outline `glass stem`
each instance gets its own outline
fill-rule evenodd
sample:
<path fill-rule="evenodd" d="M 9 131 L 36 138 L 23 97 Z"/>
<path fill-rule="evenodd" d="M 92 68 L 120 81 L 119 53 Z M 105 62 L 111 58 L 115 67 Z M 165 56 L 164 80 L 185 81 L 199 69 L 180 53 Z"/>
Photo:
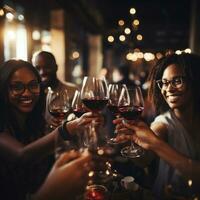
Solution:
<path fill-rule="evenodd" d="M 133 150 L 135 149 L 135 145 L 133 140 L 131 140 L 131 142 L 130 149 Z"/>

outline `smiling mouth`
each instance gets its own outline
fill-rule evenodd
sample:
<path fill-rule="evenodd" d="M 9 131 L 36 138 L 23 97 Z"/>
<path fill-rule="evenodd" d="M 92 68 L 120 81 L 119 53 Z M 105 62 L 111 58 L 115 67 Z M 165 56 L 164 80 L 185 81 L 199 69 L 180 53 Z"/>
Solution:
<path fill-rule="evenodd" d="M 33 104 L 33 99 L 23 99 L 25 100 L 20 100 L 20 104 L 24 106 L 29 106 Z"/>
<path fill-rule="evenodd" d="M 178 100 L 179 100 L 181 95 L 169 95 L 171 96 L 167 96 L 167 100 L 172 103 L 177 101 Z"/>
<path fill-rule="evenodd" d="M 29 104 L 33 102 L 32 100 L 25 100 L 27 101 L 22 101 L 22 103 L 27 104 Z"/>

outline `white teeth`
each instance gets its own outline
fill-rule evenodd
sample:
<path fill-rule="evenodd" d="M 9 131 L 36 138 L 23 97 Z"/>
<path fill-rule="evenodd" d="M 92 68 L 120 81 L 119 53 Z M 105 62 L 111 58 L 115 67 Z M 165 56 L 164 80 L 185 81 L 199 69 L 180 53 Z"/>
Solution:
<path fill-rule="evenodd" d="M 27 101 L 22 101 L 22 103 L 27 104 L 33 103 L 32 102 L 32 100 L 25 100 Z"/>
<path fill-rule="evenodd" d="M 179 99 L 179 96 L 168 96 L 168 100 L 171 101 L 175 101 Z"/>

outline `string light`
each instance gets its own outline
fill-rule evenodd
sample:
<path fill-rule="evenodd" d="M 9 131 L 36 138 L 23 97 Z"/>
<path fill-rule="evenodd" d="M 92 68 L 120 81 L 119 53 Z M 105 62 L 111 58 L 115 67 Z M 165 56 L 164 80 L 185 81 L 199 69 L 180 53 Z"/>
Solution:
<path fill-rule="evenodd" d="M 119 38 L 120 41 L 122 42 L 126 40 L 126 37 L 124 35 L 120 35 Z"/>
<path fill-rule="evenodd" d="M 129 12 L 130 12 L 130 14 L 134 15 L 136 13 L 136 9 L 135 8 L 131 8 Z"/>
<path fill-rule="evenodd" d="M 14 15 L 12 13 L 8 12 L 6 15 L 6 18 L 9 20 L 7 21 L 12 21 L 14 19 Z"/>
<path fill-rule="evenodd" d="M 119 20 L 118 23 L 119 26 L 123 26 L 125 24 L 124 20 Z"/>
<path fill-rule="evenodd" d="M 4 10 L 2 9 L 0 9 L 0 16 L 3 16 L 4 14 Z"/>
<path fill-rule="evenodd" d="M 24 19 L 24 17 L 21 13 L 19 16 L 18 14 L 18 19 L 19 21 L 23 21 Z"/>
<path fill-rule="evenodd" d="M 137 40 L 141 41 L 143 38 L 144 37 L 140 34 L 139 34 L 136 36 Z"/>
<path fill-rule="evenodd" d="M 107 40 L 109 40 L 107 41 L 111 43 L 114 42 L 114 37 L 110 35 L 111 36 L 108 36 Z"/>
<path fill-rule="evenodd" d="M 78 51 L 74 51 L 72 54 L 73 59 L 75 59 L 79 58 L 80 55 Z"/>
<path fill-rule="evenodd" d="M 125 28 L 124 32 L 126 33 L 124 34 L 128 34 L 127 35 L 131 33 L 131 32 L 130 28 Z"/>
<path fill-rule="evenodd" d="M 140 22 L 138 21 L 140 20 L 136 19 L 133 21 L 133 26 L 138 26 Z"/>

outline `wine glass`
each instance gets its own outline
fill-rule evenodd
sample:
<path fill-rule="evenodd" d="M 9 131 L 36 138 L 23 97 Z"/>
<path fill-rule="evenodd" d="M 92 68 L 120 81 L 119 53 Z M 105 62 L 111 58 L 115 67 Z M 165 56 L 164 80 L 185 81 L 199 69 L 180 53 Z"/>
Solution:
<path fill-rule="evenodd" d="M 100 78 L 94 77 L 86 77 L 88 76 L 84 77 L 81 92 L 81 99 L 83 103 L 90 111 L 94 112 L 98 112 L 104 109 L 108 102 L 108 92 L 107 85 L 106 81 L 104 77 Z"/>
<path fill-rule="evenodd" d="M 86 191 L 84 195 L 84 200 L 108 200 L 108 191 L 106 187 L 102 185 L 91 185 L 86 187 Z"/>
<path fill-rule="evenodd" d="M 73 98 L 71 107 L 73 112 L 74 113 L 76 117 L 80 117 L 85 113 L 88 111 L 84 105 L 81 100 L 81 95 L 80 91 L 76 90 L 74 95 Z"/>
<path fill-rule="evenodd" d="M 87 109 L 88 110 L 93 112 L 94 113 L 98 113 L 104 109 L 108 102 L 108 89 L 105 77 L 92 77 L 85 76 L 83 80 L 81 92 L 81 100 L 83 104 Z M 91 124 L 92 125 L 96 124 L 95 123 L 95 121 L 92 121 L 88 130 L 92 130 Z M 100 144 L 103 139 L 103 137 L 99 137 L 98 142 Z M 97 132 L 97 127 L 95 126 L 94 128 L 96 129 L 95 131 Z M 101 134 L 98 136 L 102 136 L 102 134 Z"/>
<path fill-rule="evenodd" d="M 48 110 L 51 115 L 56 118 L 60 120 L 60 121 L 64 120 L 64 119 L 69 111 L 70 108 L 69 103 L 69 99 L 68 95 L 67 90 L 53 90 L 49 87 L 48 86 L 47 102 Z"/>
<path fill-rule="evenodd" d="M 104 134 L 102 134 L 103 130 L 103 128 L 98 126 L 99 127 L 96 126 L 95 121 L 92 121 L 92 122 L 88 128 L 87 126 L 87 132 L 88 130 L 87 137 L 88 141 L 87 142 L 88 148 L 92 154 L 93 159 L 94 163 L 94 170 L 91 174 L 91 181 L 101 181 L 103 182 L 109 179 L 113 176 L 111 172 L 111 164 L 109 163 L 106 155 L 107 149 L 105 145 L 105 139 L 106 139 Z M 84 77 L 83 83 L 81 91 L 81 99 L 86 108 L 94 113 L 100 112 L 104 109 L 108 102 L 109 97 L 108 92 L 107 84 L 105 78 L 89 77 Z"/>
<path fill-rule="evenodd" d="M 53 116 L 52 123 L 54 123 L 54 127 L 55 127 L 55 123 L 58 127 L 65 118 L 70 109 L 69 103 L 69 99 L 68 94 L 66 90 L 52 90 L 49 86 L 48 90 L 47 99 L 47 105 L 49 113 Z M 55 139 L 55 157 L 56 159 L 64 152 L 72 148 L 73 148 L 71 143 L 68 141 L 64 141 L 62 137 L 61 137 L 59 133 Z M 55 118 L 57 119 L 54 119 Z M 53 129 L 53 126 L 52 127 Z"/>
<path fill-rule="evenodd" d="M 98 113 L 104 109 L 108 102 L 108 89 L 106 81 L 104 77 L 91 77 L 85 76 L 83 80 L 83 82 L 81 92 L 81 98 L 82 102 L 86 108 L 94 113 Z M 99 129 L 100 127 L 95 126 L 95 121 L 92 121 L 89 128 L 88 127 L 89 132 L 91 132 L 90 130 L 96 129 L 95 130 L 95 132 L 98 132 L 97 128 Z M 106 138 L 102 136 L 104 135 L 102 134 L 98 134 L 98 142 L 97 140 L 98 145 L 97 146 Z"/>
<path fill-rule="evenodd" d="M 117 118 L 118 118 L 120 113 L 119 114 L 118 103 L 119 99 L 122 89 L 123 88 L 125 87 L 126 89 L 126 85 L 125 84 L 111 83 L 113 84 L 109 84 L 108 91 L 109 89 L 109 99 L 107 107 L 113 115 Z M 118 140 L 117 142 L 115 137 L 110 137 L 112 138 L 109 138 L 107 142 L 109 143 L 107 144 L 119 144 Z"/>
<path fill-rule="evenodd" d="M 123 88 L 118 102 L 120 115 L 126 120 L 137 120 L 141 115 L 144 108 L 144 101 L 143 96 L 141 90 L 139 86 L 137 86 L 132 89 Z M 131 145 L 129 146 L 124 147 L 121 151 L 122 156 L 130 158 L 134 158 L 142 156 L 144 154 L 144 150 L 141 147 L 137 146 L 131 139 Z"/>

